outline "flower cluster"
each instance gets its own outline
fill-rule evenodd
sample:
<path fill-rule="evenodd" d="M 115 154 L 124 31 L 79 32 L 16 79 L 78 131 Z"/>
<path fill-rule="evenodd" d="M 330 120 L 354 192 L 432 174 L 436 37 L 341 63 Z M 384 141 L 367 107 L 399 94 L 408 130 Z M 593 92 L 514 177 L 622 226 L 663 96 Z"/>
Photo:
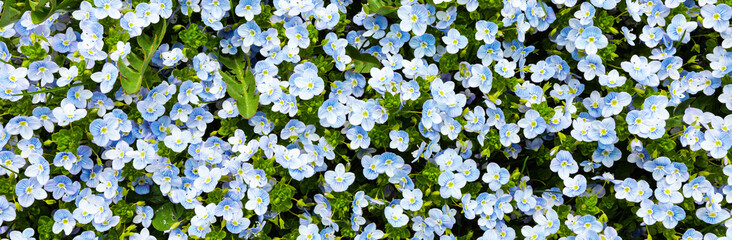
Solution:
<path fill-rule="evenodd" d="M 21 2 L 4 0 L 0 4 L 0 138 L 0 236 L 11 240 L 30 239 L 300 239 L 565 239 L 678 238 L 711 240 L 732 238 L 732 167 L 728 154 L 732 145 L 732 56 L 732 2 L 719 0 L 551 0 L 365 0 L 274 0 L 58 0 Z"/>

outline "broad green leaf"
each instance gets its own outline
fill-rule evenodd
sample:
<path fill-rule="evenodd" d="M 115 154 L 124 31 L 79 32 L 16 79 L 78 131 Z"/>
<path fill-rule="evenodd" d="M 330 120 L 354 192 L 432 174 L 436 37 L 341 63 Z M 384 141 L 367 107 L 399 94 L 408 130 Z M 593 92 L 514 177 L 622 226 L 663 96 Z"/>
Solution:
<path fill-rule="evenodd" d="M 245 58 L 246 54 L 236 54 L 235 56 L 219 54 L 218 59 L 224 66 L 230 69 L 230 72 L 233 72 L 239 80 L 240 78 L 244 77 L 244 72 L 249 66 L 245 63 L 249 60 Z"/>
<path fill-rule="evenodd" d="M 155 229 L 159 231 L 165 231 L 170 230 L 173 225 L 178 221 L 178 214 L 179 214 L 176 210 L 175 204 L 168 202 L 163 205 L 155 210 L 153 219 L 152 220 L 152 224 Z"/>
<path fill-rule="evenodd" d="M 47 0 L 29 0 L 28 2 L 31 9 L 29 10 L 34 11 L 38 10 L 41 8 L 45 7 L 45 4 L 49 1 Z M 55 5 L 55 3 L 51 3 L 54 5 Z"/>
<path fill-rule="evenodd" d="M 223 79 L 227 84 L 227 91 L 231 97 L 235 99 L 239 111 L 241 116 L 247 119 L 251 118 L 256 113 L 258 105 L 259 97 L 256 91 L 256 85 L 253 73 L 251 71 L 249 64 L 245 64 L 245 61 L 248 62 L 248 57 L 244 54 L 238 54 L 232 57 L 220 54 L 218 57 L 219 61 L 225 66 L 231 70 L 228 71 L 233 73 L 233 76 L 230 74 L 220 70 Z"/>
<path fill-rule="evenodd" d="M 155 52 L 162 41 L 166 31 L 167 25 L 167 21 L 160 21 L 160 23 L 156 24 L 151 37 L 145 35 L 137 36 L 138 44 L 142 49 L 142 58 L 131 53 L 128 56 L 130 62 L 130 66 L 126 66 L 123 64 L 119 64 L 120 74 L 122 76 L 121 80 L 121 84 L 125 92 L 129 94 L 137 93 L 141 86 L 144 77 L 144 73 L 148 70 L 149 64 Z"/>
<path fill-rule="evenodd" d="M 364 6 L 364 12 L 365 10 L 367 14 L 371 14 L 376 13 L 376 11 L 384 5 L 382 1 L 380 0 L 368 0 L 367 3 L 369 4 L 365 5 Z"/>
<path fill-rule="evenodd" d="M 79 0 L 64 0 L 57 4 L 56 8 L 56 12 L 64 12 L 74 10 L 76 10 L 81 3 L 83 1 Z"/>
<path fill-rule="evenodd" d="M 368 73 L 373 68 L 377 68 L 381 67 L 379 60 L 375 56 L 365 53 L 361 53 L 355 48 L 350 45 L 346 47 L 346 54 L 352 58 L 354 65 L 352 71 L 360 73 Z"/>
<path fill-rule="evenodd" d="M 244 94 L 243 87 L 240 82 L 239 83 L 236 79 L 226 72 L 220 71 L 220 73 L 222 76 L 223 81 L 226 83 L 227 87 L 227 92 L 232 98 L 237 99 L 241 99 L 245 93 Z"/>
<path fill-rule="evenodd" d="M 40 0 L 36 1 L 32 0 L 29 1 L 31 9 L 31 19 L 34 24 L 39 24 L 49 18 L 55 12 L 57 3 L 56 0 Z M 48 4 L 48 7 L 45 5 Z"/>
<path fill-rule="evenodd" d="M 241 99 L 237 100 L 237 106 L 240 113 L 243 117 L 248 119 L 255 115 L 258 107 L 259 96 L 256 92 L 256 84 L 252 72 L 248 68 L 242 81 L 245 93 Z"/>
<path fill-rule="evenodd" d="M 368 14 L 378 14 L 383 16 L 396 17 L 397 17 L 395 14 L 398 9 L 398 7 L 394 5 L 394 4 L 390 2 L 386 2 L 379 0 L 368 0 L 368 4 L 364 5 L 363 4 L 364 11 Z"/>
<path fill-rule="evenodd" d="M 29 0 L 29 4 L 31 8 L 31 19 L 34 24 L 39 24 L 46 20 L 50 17 L 55 13 L 60 12 L 65 12 L 69 11 L 74 10 L 78 7 L 81 2 L 80 0 L 64 0 L 58 3 L 57 0 Z M 45 5 L 48 4 L 48 7 Z"/>
<path fill-rule="evenodd" d="M 13 0 L 6 0 L 3 5 L 2 12 L 0 15 L 0 27 L 5 27 L 17 21 L 21 16 L 21 11 L 15 8 L 14 9 L 15 1 Z"/>

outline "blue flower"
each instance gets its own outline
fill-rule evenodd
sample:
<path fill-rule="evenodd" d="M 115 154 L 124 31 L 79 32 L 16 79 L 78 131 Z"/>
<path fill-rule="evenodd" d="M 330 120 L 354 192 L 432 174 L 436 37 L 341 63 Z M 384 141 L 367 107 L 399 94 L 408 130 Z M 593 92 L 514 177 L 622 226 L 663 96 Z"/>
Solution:
<path fill-rule="evenodd" d="M 107 146 L 110 141 L 115 141 L 119 140 L 121 136 L 118 128 L 119 126 L 119 120 L 111 118 L 105 119 L 96 119 L 92 121 L 89 127 L 89 131 L 93 137 L 93 142 L 99 146 Z"/>
<path fill-rule="evenodd" d="M 730 213 L 725 209 L 718 209 L 716 210 L 709 207 L 703 207 L 697 209 L 696 214 L 697 218 L 709 224 L 717 224 L 722 222 L 730 217 Z M 672 213 L 667 213 L 667 215 L 672 215 L 674 217 L 663 219 L 669 221 L 669 224 L 671 224 L 675 221 L 679 221 L 684 219 L 675 215 L 678 213 L 682 213 L 677 210 L 675 213 L 672 206 Z M 684 236 L 688 235 L 685 232 Z M 685 217 L 685 211 L 684 214 Z"/>
<path fill-rule="evenodd" d="M 164 142 L 167 147 L 176 152 L 182 152 L 192 140 L 193 136 L 191 134 L 189 130 L 184 130 L 182 131 L 176 127 L 172 127 L 170 131 L 170 135 L 169 135 L 164 138 Z"/>
<path fill-rule="evenodd" d="M 510 174 L 506 168 L 502 168 L 495 163 L 489 163 L 486 168 L 486 172 L 483 176 L 482 179 L 484 182 L 489 184 L 489 188 L 494 191 L 498 190 L 504 184 L 508 183 L 510 176 Z"/>
<path fill-rule="evenodd" d="M 60 209 L 55 211 L 53 217 L 54 223 L 51 230 L 55 233 L 59 233 L 63 230 L 65 235 L 70 235 L 75 227 L 76 222 L 71 213 L 66 209 Z"/>
<path fill-rule="evenodd" d="M 205 166 L 198 166 L 198 172 L 199 176 L 195 179 L 194 184 L 196 188 L 201 190 L 204 192 L 210 192 L 214 190 L 218 184 L 219 179 L 220 179 L 222 174 L 220 169 L 215 167 L 210 169 Z"/>
<path fill-rule="evenodd" d="M 305 26 L 299 25 L 301 26 L 296 26 L 285 29 L 285 35 L 289 40 L 287 45 L 291 47 L 307 48 L 309 46 L 310 42 L 309 34 Z"/>
<path fill-rule="evenodd" d="M 35 237 L 35 231 L 31 228 L 27 228 L 21 232 L 19 231 L 11 231 L 8 235 L 9 239 L 14 240 L 35 240 L 34 235 Z"/>
<path fill-rule="evenodd" d="M 584 236 L 597 236 L 599 232 L 603 230 L 603 224 L 599 221 L 598 221 L 596 217 L 591 215 L 585 215 L 580 217 L 569 226 L 572 231 L 579 235 Z"/>
<path fill-rule="evenodd" d="M 443 42 L 446 44 L 446 51 L 453 54 L 457 53 L 460 49 L 462 49 L 466 47 L 468 42 L 467 37 L 461 35 L 459 31 L 455 29 L 450 29 L 447 33 L 447 35 L 442 37 Z"/>
<path fill-rule="evenodd" d="M 319 231 L 318 226 L 314 224 L 306 224 L 304 225 L 300 225 L 298 230 L 299 234 L 299 235 L 296 240 L 320 240 L 321 238 Z"/>
<path fill-rule="evenodd" d="M 527 239 L 545 239 L 546 235 L 543 228 L 540 226 L 523 226 L 521 229 L 521 234 L 526 237 L 524 238 Z"/>
<path fill-rule="evenodd" d="M 318 72 L 317 68 L 312 62 L 307 62 L 303 64 L 298 64 L 294 69 L 295 73 L 290 76 L 290 93 L 297 95 L 304 100 L 309 100 L 315 96 L 319 95 L 323 92 L 325 88 L 323 79 L 320 77 L 318 77 Z"/>
<path fill-rule="evenodd" d="M 390 144 L 390 148 L 399 150 L 400 152 L 404 152 L 408 147 L 409 141 L 409 137 L 407 133 L 407 132 L 399 130 L 399 131 L 395 130 L 391 130 L 389 133 L 390 140 L 391 140 Z"/>
<path fill-rule="evenodd" d="M 110 214 L 111 215 L 107 215 L 107 217 L 100 221 L 96 221 L 92 222 L 92 224 L 96 230 L 100 232 L 104 232 L 107 231 L 113 227 L 118 225 L 120 221 L 120 217 L 118 216 L 114 216 Z"/>
<path fill-rule="evenodd" d="M 585 50 L 586 54 L 596 54 L 598 50 L 603 48 L 607 46 L 608 42 L 607 37 L 604 36 L 601 30 L 598 27 L 592 26 L 585 29 L 575 41 L 575 46 L 579 49 Z"/>
<path fill-rule="evenodd" d="M 513 143 L 517 143 L 520 141 L 520 137 L 518 134 L 519 130 L 520 132 L 520 128 L 518 125 L 511 123 L 507 124 L 506 124 L 499 128 L 500 142 L 503 146 L 509 146 Z"/>
<path fill-rule="evenodd" d="M 537 111 L 532 109 L 526 112 L 523 119 L 518 121 L 518 126 L 524 129 L 524 136 L 530 139 L 535 137 L 543 133 L 546 128 L 546 122 Z"/>
<path fill-rule="evenodd" d="M 712 28 L 718 32 L 724 32 L 729 26 L 729 21 L 732 16 L 732 8 L 726 4 L 717 4 L 719 5 L 709 4 L 711 5 L 706 5 L 701 8 L 700 13 L 703 19 L 702 22 L 702 26 L 707 29 Z"/>
<path fill-rule="evenodd" d="M 350 128 L 349 128 L 346 134 L 347 138 L 352 142 L 348 145 L 352 149 L 356 149 L 361 148 L 365 149 L 369 147 L 371 139 L 369 137 L 367 132 L 360 126 L 354 126 Z"/>
<path fill-rule="evenodd" d="M 33 136 L 33 132 L 41 127 L 41 121 L 35 117 L 17 116 L 10 119 L 7 124 L 5 129 L 6 133 L 13 135 L 19 134 L 24 139 L 31 139 Z"/>
<path fill-rule="evenodd" d="M 457 14 L 456 7 L 453 6 L 449 8 L 448 7 L 447 11 L 438 11 L 435 16 L 439 20 L 440 20 L 434 27 L 441 30 L 448 29 L 457 18 Z"/>
<path fill-rule="evenodd" d="M 670 203 L 660 203 L 653 207 L 653 216 L 657 221 L 661 221 L 664 227 L 668 229 L 672 229 L 675 228 L 679 221 L 685 219 L 686 215 L 685 211 L 680 207 L 674 205 Z"/>
<path fill-rule="evenodd" d="M 53 74 L 59 70 L 59 66 L 55 62 L 49 61 L 45 61 L 36 61 L 31 63 L 28 67 L 28 79 L 34 81 L 41 81 L 41 87 L 49 83 L 53 82 L 54 79 Z"/>
<path fill-rule="evenodd" d="M 65 196 L 73 194 L 75 191 L 72 181 L 69 177 L 63 175 L 59 175 L 51 179 L 46 183 L 44 187 L 46 191 L 51 192 L 54 199 L 59 199 Z"/>
<path fill-rule="evenodd" d="M 577 172 L 579 168 L 576 161 L 573 158 L 571 154 L 568 151 L 562 150 L 555 155 L 550 164 L 550 169 L 555 172 L 557 172 L 562 179 L 568 178 L 570 174 L 573 174 Z"/>
<path fill-rule="evenodd" d="M 33 204 L 34 200 L 42 200 L 46 198 L 47 194 L 43 187 L 34 177 L 30 179 L 21 179 L 15 186 L 15 193 L 18 198 L 18 203 L 23 207 L 28 207 Z"/>
<path fill-rule="evenodd" d="M 160 104 L 157 103 L 151 99 L 147 99 L 136 103 L 137 104 L 137 108 L 138 110 L 146 121 L 152 122 L 156 120 L 161 116 L 163 115 L 165 111 L 165 107 Z"/>
<path fill-rule="evenodd" d="M 577 68 L 584 73 L 585 79 L 591 80 L 595 78 L 595 76 L 600 76 L 605 75 L 605 67 L 602 60 L 599 56 L 594 54 L 590 54 L 579 62 Z"/>
<path fill-rule="evenodd" d="M 13 222 L 14 219 L 15 221 L 16 215 L 16 209 L 14 205 L 10 204 L 5 196 L 0 196 L 0 224 L 2 224 L 2 222 Z"/>
<path fill-rule="evenodd" d="M 584 193 L 587 187 L 587 183 L 585 177 L 582 175 L 576 175 L 572 178 L 567 177 L 563 179 L 565 187 L 563 190 L 563 194 L 569 197 L 575 197 L 580 195 Z"/>
<path fill-rule="evenodd" d="M 77 50 L 77 36 L 72 28 L 67 28 L 65 33 L 61 33 L 54 35 L 54 37 L 48 39 L 51 46 L 56 52 L 63 53 L 73 52 Z"/>
<path fill-rule="evenodd" d="M 525 212 L 529 211 L 529 209 L 533 208 L 536 206 L 537 200 L 530 189 L 527 189 L 523 190 L 519 190 L 515 191 L 514 196 L 514 200 L 515 200 L 517 205 L 516 205 L 521 211 Z"/>
<path fill-rule="evenodd" d="M 395 205 L 393 206 L 389 206 L 384 209 L 384 215 L 387 220 L 391 226 L 397 228 L 403 226 L 407 224 L 409 220 L 409 217 L 405 214 L 403 212 L 403 208 L 399 205 Z"/>
<path fill-rule="evenodd" d="M 404 5 L 400 7 L 397 11 L 398 16 L 401 20 L 400 25 L 401 30 L 407 32 L 412 31 L 416 37 L 424 34 L 429 24 L 429 19 L 430 13 L 427 8 L 423 5 L 419 4 L 413 5 Z"/>
<path fill-rule="evenodd" d="M 380 168 L 379 159 L 368 156 L 364 156 L 361 160 L 361 164 L 363 168 L 363 176 L 370 180 L 373 180 L 377 178 L 379 174 L 384 173 L 385 169 L 381 166 Z"/>
<path fill-rule="evenodd" d="M 442 172 L 438 178 L 438 182 L 441 186 L 440 191 L 440 195 L 444 198 L 448 198 L 452 197 L 456 199 L 460 199 L 462 195 L 461 192 L 461 188 L 465 186 L 466 180 L 464 176 L 460 174 L 455 174 L 449 171 L 444 171 L 446 172 Z"/>
<path fill-rule="evenodd" d="M 498 25 L 493 22 L 489 22 L 482 20 L 478 20 L 476 23 L 475 28 L 476 26 L 475 40 L 479 41 L 483 40 L 485 44 L 490 44 L 494 42 L 495 41 L 495 37 L 498 32 Z"/>
<path fill-rule="evenodd" d="M 402 193 L 403 198 L 400 200 L 400 204 L 403 209 L 412 211 L 416 211 L 420 210 L 423 204 L 423 194 L 421 190 L 419 189 L 410 190 L 408 189 L 404 189 L 403 188 Z"/>
<path fill-rule="evenodd" d="M 355 180 L 355 174 L 345 171 L 343 164 L 338 164 L 335 169 L 335 171 L 325 171 L 324 178 L 327 184 L 336 192 L 342 192 L 346 190 Z"/>
<path fill-rule="evenodd" d="M 263 215 L 266 211 L 270 201 L 269 195 L 266 191 L 256 188 L 250 188 L 247 193 L 248 199 L 250 199 L 246 202 L 245 207 L 246 209 L 254 211 L 258 215 Z"/>
<path fill-rule="evenodd" d="M 252 20 L 256 14 L 257 15 L 261 13 L 262 9 L 260 4 L 260 0 L 242 0 L 244 1 L 239 1 L 237 5 L 234 10 L 235 10 L 236 15 L 240 17 L 244 17 L 247 21 L 252 21 Z"/>
<path fill-rule="evenodd" d="M 199 107 L 195 108 L 194 108 L 189 116 L 187 121 L 186 124 L 189 128 L 195 128 L 201 131 L 205 131 L 207 124 L 212 122 L 214 120 L 213 116 L 210 112 L 203 108 Z"/>
<path fill-rule="evenodd" d="M 673 17 L 671 23 L 667 27 L 666 31 L 670 39 L 676 41 L 681 41 L 682 43 L 686 43 L 690 40 L 690 36 L 691 32 L 697 28 L 697 22 L 686 22 L 686 17 L 682 14 L 678 14 Z"/>
<path fill-rule="evenodd" d="M 210 13 L 212 17 L 219 19 L 223 17 L 226 12 L 230 10 L 231 6 L 230 5 L 230 1 L 225 0 L 221 1 L 215 0 L 204 0 L 202 1 L 201 2 L 201 7 L 203 11 L 208 12 Z"/>

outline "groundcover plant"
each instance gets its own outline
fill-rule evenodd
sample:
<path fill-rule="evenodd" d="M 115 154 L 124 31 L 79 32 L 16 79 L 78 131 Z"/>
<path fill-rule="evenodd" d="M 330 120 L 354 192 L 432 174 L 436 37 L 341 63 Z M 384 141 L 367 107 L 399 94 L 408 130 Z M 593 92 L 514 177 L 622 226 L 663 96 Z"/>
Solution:
<path fill-rule="evenodd" d="M 731 0 L 397 0 L 237 0 L 6 0 L 1 2 L 0 36 L 0 239 L 294 239 L 298 240 L 371 239 L 725 239 L 732 236 L 732 169 L 728 155 L 732 142 L 732 53 Z"/>

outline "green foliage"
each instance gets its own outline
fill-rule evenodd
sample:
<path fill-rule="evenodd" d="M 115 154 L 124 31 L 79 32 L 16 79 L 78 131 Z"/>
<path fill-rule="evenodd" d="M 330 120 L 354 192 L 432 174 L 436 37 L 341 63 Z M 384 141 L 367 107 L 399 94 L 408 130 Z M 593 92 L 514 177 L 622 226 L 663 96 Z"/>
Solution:
<path fill-rule="evenodd" d="M 69 152 L 76 153 L 80 141 L 83 137 L 85 132 L 81 127 L 75 126 L 69 129 L 62 129 L 52 134 L 52 140 L 57 144 L 56 150 L 59 152 Z"/>
<path fill-rule="evenodd" d="M 157 153 L 159 156 L 168 158 L 171 162 L 174 162 L 177 157 L 179 153 L 176 152 L 166 146 L 164 145 L 166 144 L 159 144 Z"/>
<path fill-rule="evenodd" d="M 347 191 L 345 192 L 341 192 L 329 194 L 326 194 L 334 210 L 334 216 L 333 214 L 335 220 L 345 220 L 349 219 L 351 211 L 351 204 L 354 198 L 353 193 Z M 327 195 L 331 195 L 330 197 Z"/>
<path fill-rule="evenodd" d="M 5 0 L 7 1 L 3 1 L 3 5 L 2 12 L 0 15 L 0 27 L 4 28 L 5 27 L 13 23 L 19 19 L 20 19 L 22 12 L 18 9 L 19 5 L 22 6 L 22 3 L 18 4 L 19 3 L 14 0 Z"/>
<path fill-rule="evenodd" d="M 408 239 L 411 235 L 410 231 L 407 228 L 408 225 L 397 228 L 392 227 L 391 224 L 387 224 L 385 228 L 385 233 L 386 239 L 392 239 L 390 240 L 399 239 Z"/>
<path fill-rule="evenodd" d="M 380 68 L 381 64 L 377 58 L 372 55 L 366 53 L 362 53 L 352 46 L 348 45 L 346 48 L 346 54 L 352 58 L 352 62 L 353 66 L 352 71 L 360 73 L 368 73 L 373 68 Z"/>
<path fill-rule="evenodd" d="M 438 166 L 432 163 L 427 163 L 422 171 L 417 174 L 415 184 L 418 188 L 423 189 L 428 189 L 432 185 L 436 183 L 438 178 L 441 173 L 441 171 Z"/>
<path fill-rule="evenodd" d="M 577 197 L 576 199 L 576 203 L 575 205 L 576 209 L 575 211 L 576 215 L 586 215 L 588 214 L 593 215 L 598 213 L 601 211 L 596 204 L 597 204 L 597 196 L 595 195 L 590 195 L 582 197 Z"/>
<path fill-rule="evenodd" d="M 54 222 L 52 218 L 48 216 L 40 216 L 38 219 L 38 227 L 36 231 L 39 235 L 40 239 L 51 239 L 51 238 L 54 234 L 52 231 L 52 229 Z"/>
<path fill-rule="evenodd" d="M 154 212 L 154 216 L 152 220 L 152 224 L 155 229 L 159 231 L 166 231 L 171 229 L 175 227 L 180 224 L 179 217 L 183 215 L 184 211 L 187 211 L 181 206 L 168 202 L 157 208 Z"/>
<path fill-rule="evenodd" d="M 280 181 L 273 187 L 270 193 L 270 200 L 271 198 L 270 204 L 271 210 L 275 212 L 283 212 L 287 211 L 292 208 L 293 204 L 291 198 L 296 194 L 296 189 L 288 184 L 284 181 Z"/>
<path fill-rule="evenodd" d="M 241 121 L 237 118 L 227 118 L 225 119 L 221 119 L 221 125 L 217 131 L 218 135 L 225 137 L 229 137 L 234 135 L 234 133 L 238 128 L 237 124 Z"/>
<path fill-rule="evenodd" d="M 179 32 L 178 35 L 179 39 L 183 42 L 186 47 L 193 49 L 197 49 L 205 44 L 208 40 L 208 35 L 204 32 L 200 30 L 198 24 L 191 24 L 188 28 Z"/>
<path fill-rule="evenodd" d="M 121 80 L 120 78 L 121 84 L 125 92 L 129 94 L 136 93 L 138 92 L 145 77 L 146 72 L 150 70 L 149 65 L 158 47 L 161 43 L 167 29 L 167 21 L 161 21 L 153 26 L 153 35 L 149 37 L 146 33 L 136 37 L 138 45 L 141 49 L 143 55 L 141 59 L 134 51 L 126 55 L 131 65 L 120 64 L 118 65 L 120 72 Z"/>
<path fill-rule="evenodd" d="M 253 117 L 257 110 L 259 100 L 259 96 L 256 92 L 256 87 L 254 78 L 249 65 L 249 59 L 248 55 L 242 54 L 238 54 L 232 57 L 221 55 L 219 55 L 219 61 L 231 71 L 233 75 L 221 70 L 219 71 L 227 85 L 227 93 L 236 100 L 237 107 L 241 116 L 247 119 Z M 242 65 L 246 62 L 246 66 Z"/>
<path fill-rule="evenodd" d="M 42 48 L 41 44 L 40 46 L 40 41 L 36 41 L 34 44 L 30 45 L 25 45 L 20 47 L 21 53 L 27 57 L 29 61 L 35 61 L 44 59 L 47 55 L 48 55 L 46 50 Z"/>
<path fill-rule="evenodd" d="M 136 205 L 128 203 L 123 199 L 119 200 L 116 204 L 112 205 L 110 205 L 110 209 L 112 210 L 113 214 L 120 217 L 120 222 L 127 222 L 131 221 L 135 214 Z"/>
<path fill-rule="evenodd" d="M 449 72 L 454 71 L 459 69 L 459 64 L 458 55 L 456 54 L 445 53 L 440 57 L 439 62 L 439 68 L 440 72 Z"/>
<path fill-rule="evenodd" d="M 217 188 L 207 194 L 207 198 L 205 202 L 208 203 L 212 203 L 217 204 L 222 201 L 223 198 L 227 190 L 223 190 L 222 188 Z"/>
<path fill-rule="evenodd" d="M 399 7 L 398 3 L 387 0 L 367 0 L 367 4 L 362 5 L 365 13 L 370 14 L 376 14 L 393 18 L 397 18 L 396 12 Z"/>

